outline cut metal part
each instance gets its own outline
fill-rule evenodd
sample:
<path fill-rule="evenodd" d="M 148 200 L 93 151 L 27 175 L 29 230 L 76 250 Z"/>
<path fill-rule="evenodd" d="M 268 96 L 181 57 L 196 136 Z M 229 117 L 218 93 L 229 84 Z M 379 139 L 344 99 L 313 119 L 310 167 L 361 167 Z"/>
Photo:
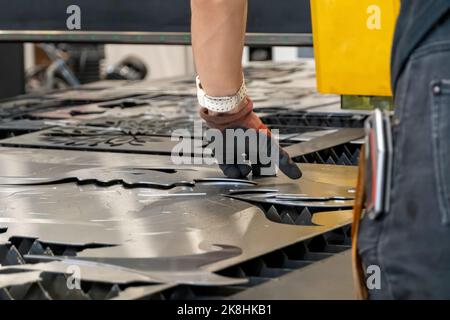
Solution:
<path fill-rule="evenodd" d="M 263 117 L 262 120 L 272 128 L 276 128 L 285 131 L 290 129 L 301 128 L 335 129 L 340 128 L 364 128 L 364 122 L 368 116 L 367 114 L 337 113 L 333 112 L 333 113 L 299 111 L 289 110 L 291 111 L 286 111 L 274 109 L 274 113 Z"/>
<path fill-rule="evenodd" d="M 254 203 L 264 204 L 281 205 L 293 207 L 304 207 L 337 209 L 352 208 L 354 203 L 352 199 L 346 199 L 340 200 L 331 198 L 319 197 L 315 199 L 308 197 L 306 199 L 298 198 L 292 198 L 276 195 L 259 195 L 257 196 L 242 195 L 238 196 L 229 196 L 233 198 Z"/>
<path fill-rule="evenodd" d="M 151 297 L 155 297 L 155 295 L 160 295 L 160 300 L 164 299 L 161 293 L 165 290 L 171 288 L 171 285 L 164 284 L 166 285 L 149 285 L 145 286 L 129 287 L 124 290 L 119 292 L 117 296 L 110 300 L 138 300 L 147 298 Z"/>
<path fill-rule="evenodd" d="M 65 105 L 72 104 L 84 104 L 96 102 L 100 102 L 117 100 L 122 99 L 127 99 L 145 95 L 149 93 L 149 90 L 136 89 L 132 87 L 128 86 L 123 86 L 119 88 L 108 88 L 104 89 L 102 88 L 96 89 L 92 88 L 88 89 L 83 87 L 81 88 L 66 90 L 66 91 L 51 93 L 44 96 L 48 99 L 52 99 L 66 102 Z"/>
<path fill-rule="evenodd" d="M 364 137 L 365 133 L 363 128 L 344 128 L 337 131 L 309 141 L 293 145 L 285 148 L 286 151 L 294 158 L 302 156 L 337 146 L 354 141 L 360 139 Z"/>
<path fill-rule="evenodd" d="M 234 285 L 246 283 L 246 279 L 235 279 L 228 277 L 217 275 L 213 273 L 201 270 L 201 266 L 240 255 L 242 251 L 238 248 L 229 246 L 217 246 L 217 249 L 203 254 L 174 257 L 138 259 L 121 259 L 117 258 L 87 259 L 72 257 L 62 257 L 39 255 L 26 255 L 25 260 L 34 262 L 39 261 L 42 263 L 13 266 L 0 268 L 0 273 L 13 270 L 32 271 L 36 271 L 61 274 L 70 274 L 70 267 L 76 266 L 80 270 L 80 280 L 85 281 L 120 284 L 143 283 L 147 284 L 152 283 L 186 284 L 205 285 Z"/>
<path fill-rule="evenodd" d="M 47 185 L 68 183 L 73 182 L 81 184 L 92 184 L 102 186 L 111 186 L 119 184 L 129 188 L 145 188 L 170 189 L 179 186 L 192 186 L 196 184 L 213 185 L 225 185 L 232 186 L 236 185 L 249 186 L 257 185 L 257 182 L 245 179 L 229 179 L 220 174 L 217 168 L 208 167 L 178 166 L 171 165 L 169 161 L 159 162 L 163 165 L 149 166 L 135 165 L 130 167 L 122 166 L 114 167 L 112 161 L 108 161 L 109 166 L 99 166 L 98 162 L 94 165 L 88 165 L 77 162 L 79 164 L 57 164 L 58 160 L 48 162 L 49 159 L 36 159 L 36 161 L 26 160 L 6 153 L 0 157 L 3 165 L 0 169 L 0 185 Z M 150 163 L 158 163 L 158 158 L 148 158 Z M 0 189 L 0 197 L 2 192 L 8 191 Z M 53 151 L 53 155 L 59 154 Z"/>
<path fill-rule="evenodd" d="M 61 102 L 56 100 L 48 99 L 41 97 L 26 97 L 20 98 L 19 98 L 4 102 L 0 104 L 0 119 L 22 119 L 27 118 L 30 112 L 37 111 L 53 110 L 61 106 Z"/>
<path fill-rule="evenodd" d="M 37 147 L 41 148 L 89 150 L 116 152 L 126 152 L 171 155 L 175 147 L 179 145 L 179 141 L 173 141 L 168 137 L 134 134 L 125 132 L 119 129 L 102 129 L 90 127 L 56 127 L 41 131 L 6 139 L 0 141 L 0 145 L 6 146 Z M 192 153 L 182 155 L 189 156 L 195 155 L 202 156 L 202 147 L 206 146 L 206 142 L 199 139 L 192 139 Z M 198 151 L 196 155 L 195 151 Z"/>
<path fill-rule="evenodd" d="M 176 286 L 168 284 L 162 285 L 142 286 L 138 284 L 125 287 L 116 285 L 85 282 L 81 284 L 82 290 L 68 290 L 67 285 L 67 278 L 63 275 L 43 273 L 43 280 L 39 283 L 17 287 L 22 290 L 9 291 L 6 289 L 0 290 L 0 299 L 29 299 L 33 298 L 58 299 L 153 299 L 161 300 L 198 299 L 223 299 L 238 293 L 244 292 L 261 284 L 270 282 L 287 273 L 307 267 L 314 267 L 316 263 L 333 256 L 350 248 L 349 227 L 345 226 L 292 245 L 277 250 L 222 270 L 218 273 L 224 276 L 243 278 L 250 280 L 246 284 L 230 286 Z M 15 242 L 17 246 L 24 248 L 21 242 Z M 2 260 L 0 256 L 0 264 Z"/>
<path fill-rule="evenodd" d="M 216 168 L 200 169 L 200 176 L 206 178 L 205 182 L 199 182 L 191 187 L 184 186 L 166 190 L 145 188 L 125 189 L 120 185 L 107 188 L 90 185 L 80 186 L 70 183 L 53 186 L 5 186 L 0 188 L 3 206 L 1 214 L 1 225 L 8 228 L 7 232 L 0 235 L 4 242 L 14 236 L 38 239 L 46 243 L 79 245 L 94 244 L 104 244 L 116 246 L 87 248 L 77 254 L 81 257 L 104 257 L 143 258 L 204 253 L 204 246 L 216 244 L 231 245 L 241 248 L 243 252 L 242 259 L 259 254 L 276 246 L 298 241 L 329 229 L 319 226 L 292 227 L 279 224 L 271 224 L 262 211 L 245 202 L 237 201 L 223 196 L 231 190 L 250 188 L 248 184 L 236 183 L 213 183 L 201 172 L 214 172 L 220 177 L 220 171 Z M 258 179 L 256 183 L 263 189 L 276 189 L 282 194 L 306 194 L 311 197 L 321 197 L 333 195 L 347 196 L 347 188 L 319 183 L 306 179 L 301 184 L 295 183 L 283 177 Z M 49 173 L 43 165 L 47 164 L 51 168 L 62 167 L 57 164 L 76 161 L 79 165 L 107 163 L 111 157 L 106 154 L 87 153 L 81 154 L 69 151 L 55 153 L 48 150 L 33 150 L 28 160 L 34 164 L 41 164 L 41 172 L 36 169 L 35 174 Z M 159 163 L 162 167 L 165 162 L 148 156 L 130 155 L 118 155 L 115 159 L 115 164 L 138 165 L 141 161 Z M 19 160 L 26 154 L 26 150 L 5 149 L 0 156 L 12 160 L 14 153 Z M 274 242 L 261 239 L 268 232 L 282 235 Z M 20 165 L 18 159 L 16 171 L 22 171 L 26 165 Z M 307 166 L 316 170 L 318 175 L 321 170 L 321 166 Z M 251 243 L 261 243 L 260 247 L 251 245 Z M 177 245 L 168 245 L 175 241 Z M 338 168 L 334 175 L 339 174 Z"/>
<path fill-rule="evenodd" d="M 0 219 L 0 224 L 8 228 L 7 232 L 0 235 L 0 239 L 8 240 L 12 236 L 35 238 L 47 243 L 80 245 L 88 245 L 84 252 L 92 251 L 103 256 L 118 256 L 131 253 L 144 257 L 170 253 L 177 254 L 198 253 L 203 251 L 198 247 L 202 239 L 221 234 L 228 239 L 239 240 L 235 227 L 247 225 L 249 219 L 259 219 L 254 215 L 264 216 L 263 212 L 246 203 L 220 196 L 230 190 L 243 186 L 239 184 L 199 184 L 192 188 L 180 187 L 168 190 L 146 189 L 123 189 L 120 185 L 105 189 L 89 185 L 80 187 L 70 183 L 56 186 L 20 186 L 3 188 L 1 201 L 4 205 Z M 176 235 L 178 244 L 167 251 L 167 241 L 174 241 Z M 147 241 L 152 238 L 159 239 L 149 247 Z M 242 210 L 253 209 L 245 215 Z M 319 183 L 319 189 L 323 189 L 324 185 Z M 97 243 L 97 248 L 88 249 Z M 237 242 L 237 247 L 243 243 Z"/>
<path fill-rule="evenodd" d="M 34 283 L 42 280 L 41 275 L 41 271 L 18 272 L 14 273 L 2 273 L 2 269 L 5 269 L 0 267 L 0 289 L 2 289 L 8 287 L 23 285 L 31 283 Z"/>
<path fill-rule="evenodd" d="M 59 243 L 77 245 L 103 244 L 116 245 L 129 243 L 137 249 L 141 246 L 133 242 L 137 241 L 145 247 L 145 239 L 154 236 L 170 236 L 178 233 L 195 234 L 198 229 L 207 228 L 210 223 L 215 223 L 217 227 L 228 224 L 229 214 L 250 206 L 222 199 L 217 196 L 205 201 L 203 193 L 188 187 L 178 187 L 170 190 L 152 189 L 128 189 L 118 186 L 107 188 L 89 185 L 80 187 L 70 183 L 56 186 L 19 186 L 0 189 L 2 206 L 0 217 L 0 225 L 8 228 L 6 233 L 0 234 L 0 238 L 7 240 L 12 236 L 35 238 L 48 243 Z M 216 184 L 214 188 L 209 187 L 209 192 L 214 197 L 214 190 L 224 190 L 224 185 Z M 179 248 L 181 253 L 190 246 L 186 243 L 181 243 L 173 249 Z M 209 214 L 214 208 L 224 211 L 221 216 Z M 228 187 L 235 188 L 239 186 L 235 184 Z M 202 252 L 198 248 L 193 253 Z M 157 248 L 152 245 L 146 249 Z M 144 257 L 147 250 L 143 250 Z"/>
<path fill-rule="evenodd" d="M 144 96 L 131 99 L 124 99 L 95 103 L 70 106 L 53 110 L 35 112 L 30 114 L 33 118 L 42 119 L 60 119 L 79 120 L 87 122 L 93 121 L 100 118 L 111 118 L 120 119 L 138 117 L 153 117 L 156 121 L 158 117 L 160 120 L 181 117 L 198 117 L 197 112 L 197 101 L 195 96 L 177 95 L 158 95 L 154 94 L 152 95 Z"/>
<path fill-rule="evenodd" d="M 91 104 L 61 108 L 56 110 L 41 112 L 35 112 L 31 114 L 34 117 L 40 119 L 61 119 L 80 120 L 95 119 L 104 116 L 112 116 L 119 117 L 144 115 L 150 106 L 146 102 L 142 101 L 136 102 L 132 109 L 128 109 L 121 107 L 119 100 L 116 108 L 110 108 L 104 107 L 100 104 Z"/>
<path fill-rule="evenodd" d="M 49 123 L 45 120 L 30 120 L 26 119 L 10 120 L 6 120 L 0 121 L 0 139 L 9 138 L 15 136 L 45 129 L 59 124 Z M 60 123 L 60 125 L 64 125 L 64 123 Z"/>
<path fill-rule="evenodd" d="M 174 131 L 178 129 L 187 130 L 194 138 L 195 130 L 195 121 L 200 119 L 198 117 L 193 115 L 185 116 L 179 116 L 179 113 L 176 117 L 170 118 L 159 116 L 132 117 L 124 118 L 111 117 L 99 118 L 94 120 L 84 121 L 80 124 L 88 127 L 107 128 L 117 128 L 124 132 L 136 135 L 148 135 L 171 136 Z M 203 130 L 201 136 L 195 136 L 195 138 L 203 139 Z M 203 124 L 203 129 L 206 127 Z"/>
<path fill-rule="evenodd" d="M 139 83 L 105 84 L 33 97 L 34 102 L 24 103 L 16 119 L 54 118 L 78 119 L 85 118 L 78 127 L 56 128 L 36 133 L 36 139 L 22 138 L 28 143 L 34 139 L 33 146 L 47 149 L 0 148 L 0 181 L 12 185 L 0 185 L 0 263 L 6 272 L 39 269 L 40 280 L 0 290 L 0 299 L 119 299 L 148 297 L 169 299 L 225 296 L 325 258 L 348 247 L 348 226 L 351 216 L 346 208 L 352 204 L 356 170 L 335 166 L 302 164 L 303 179 L 294 182 L 283 176 L 244 180 L 229 180 L 214 166 L 173 166 L 169 158 L 172 148 L 167 139 L 176 128 L 190 129 L 196 116 L 195 87 L 189 77 L 151 81 Z M 250 93 L 256 102 L 256 111 L 261 115 L 294 114 L 300 110 L 335 105 L 339 97 L 314 94 L 314 71 L 311 63 L 278 65 L 277 76 L 263 81 L 258 78 L 270 69 L 270 64 L 257 66 L 247 78 Z M 299 157 L 301 161 L 347 164 L 354 164 L 355 150 L 340 150 L 341 146 L 328 148 Z M 299 131 L 287 131 L 298 134 L 282 142 L 288 144 L 317 137 L 310 130 L 326 129 L 334 121 L 333 127 L 351 127 L 353 119 L 338 121 L 332 115 L 329 120 L 318 122 L 310 121 L 304 129 L 312 138 L 306 139 L 298 136 Z M 67 264 L 80 264 L 86 277 L 81 290 L 67 290 Z M 218 254 L 217 258 L 188 266 L 189 259 L 200 259 L 212 253 Z M 218 246 L 236 248 L 232 255 L 225 254 Z M 56 129 L 56 135 L 41 136 Z M 174 283 L 187 283 L 191 286 L 175 286 Z M 94 151 L 121 151 L 114 154 Z M 14 147 L 28 145 L 19 141 Z M 318 118 L 324 120 L 327 116 L 319 113 Z M 143 275 L 150 268 L 154 272 Z M 307 115 L 308 121 L 315 117 Z"/>

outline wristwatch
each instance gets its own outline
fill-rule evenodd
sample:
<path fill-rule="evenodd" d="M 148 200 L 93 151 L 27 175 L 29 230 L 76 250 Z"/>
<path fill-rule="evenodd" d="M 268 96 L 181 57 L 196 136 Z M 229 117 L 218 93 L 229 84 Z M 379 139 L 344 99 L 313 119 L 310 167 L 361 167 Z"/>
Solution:
<path fill-rule="evenodd" d="M 247 89 L 245 85 L 245 78 L 239 90 L 236 94 L 232 96 L 216 97 L 208 96 L 202 88 L 200 80 L 198 76 L 196 77 L 197 93 L 198 101 L 201 106 L 211 111 L 221 113 L 229 112 L 237 106 L 246 98 L 247 94 Z"/>

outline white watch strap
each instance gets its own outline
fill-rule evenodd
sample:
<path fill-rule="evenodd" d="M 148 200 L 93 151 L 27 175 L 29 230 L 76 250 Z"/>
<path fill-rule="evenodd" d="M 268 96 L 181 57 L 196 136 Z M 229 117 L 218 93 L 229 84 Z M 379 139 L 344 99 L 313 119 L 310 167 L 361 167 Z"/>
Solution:
<path fill-rule="evenodd" d="M 243 82 L 239 90 L 236 94 L 232 96 L 218 97 L 214 97 L 208 96 L 202 88 L 200 80 L 198 75 L 196 79 L 197 89 L 197 95 L 199 104 L 203 107 L 214 112 L 222 113 L 230 111 L 236 107 L 244 100 L 247 95 L 247 89 L 245 85 L 245 79 Z"/>

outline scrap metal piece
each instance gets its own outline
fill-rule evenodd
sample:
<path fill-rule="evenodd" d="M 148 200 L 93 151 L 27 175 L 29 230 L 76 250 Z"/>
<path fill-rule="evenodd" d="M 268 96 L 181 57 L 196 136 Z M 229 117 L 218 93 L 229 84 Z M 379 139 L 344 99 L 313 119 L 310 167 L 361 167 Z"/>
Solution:
<path fill-rule="evenodd" d="M 156 285 L 138 286 L 134 287 L 132 286 L 127 288 L 119 293 L 116 297 L 112 298 L 112 300 L 138 300 L 148 298 L 157 294 L 171 287 L 171 285 L 164 284 L 166 285 Z M 161 301 L 163 298 L 161 296 Z"/>
<path fill-rule="evenodd" d="M 333 198 L 319 197 L 315 198 L 313 197 L 291 197 L 283 195 L 271 194 L 264 195 L 227 195 L 230 197 L 236 199 L 255 203 L 277 205 L 281 205 L 295 207 L 306 207 L 338 209 L 349 208 L 353 208 L 354 203 L 353 199 L 344 198 L 342 199 L 339 197 Z"/>
<path fill-rule="evenodd" d="M 294 158 L 309 154 L 333 147 L 354 141 L 363 137 L 364 137 L 365 133 L 363 128 L 344 128 L 337 131 L 338 132 L 331 133 L 315 139 L 305 142 L 293 145 L 285 148 L 286 151 Z"/>
<path fill-rule="evenodd" d="M 37 282 L 42 280 L 41 275 L 42 271 L 16 272 L 18 273 L 2 273 L 1 271 L 5 269 L 4 268 L 0 268 L 0 288 L 1 289 L 9 287 L 16 286 L 33 283 Z"/>
<path fill-rule="evenodd" d="M 127 269 L 131 269 L 143 272 L 185 272 L 196 271 L 200 269 L 204 266 L 215 262 L 233 258 L 242 254 L 242 250 L 238 247 L 229 245 L 221 245 L 220 244 L 211 246 L 207 252 L 194 255 L 187 255 L 172 257 L 137 258 L 125 258 L 127 259 L 106 257 L 102 258 L 73 258 L 72 260 L 82 263 L 91 263 L 105 265 L 109 265 Z M 67 257 L 46 257 L 46 259 L 51 260 L 67 261 Z M 26 256 L 27 259 L 33 256 Z M 43 259 L 42 255 L 39 259 Z"/>
<path fill-rule="evenodd" d="M 36 270 L 42 272 L 65 274 L 70 274 L 70 267 L 75 267 L 79 268 L 81 281 L 86 281 L 118 284 L 149 283 L 191 284 L 208 286 L 227 285 L 236 285 L 246 283 L 247 279 L 238 279 L 218 275 L 201 269 L 202 266 L 237 256 L 241 254 L 240 248 L 229 246 L 218 246 L 220 250 L 211 251 L 203 254 L 174 257 L 157 258 L 135 259 L 123 259 L 113 258 L 91 259 L 49 256 L 26 255 L 25 258 L 30 261 L 51 261 L 28 265 L 12 266 L 0 268 L 0 274 L 2 271 L 21 270 Z"/>
<path fill-rule="evenodd" d="M 111 186 L 119 184 L 129 188 L 147 188 L 170 189 L 179 186 L 193 186 L 197 183 L 220 184 L 229 184 L 255 185 L 256 183 L 248 180 L 240 179 L 235 179 L 217 178 L 212 171 L 209 178 L 207 174 L 197 179 L 199 171 L 192 168 L 172 167 L 145 167 L 141 168 L 123 167 L 96 167 L 73 170 L 59 170 L 58 174 L 52 174 L 48 177 L 36 174 L 26 177 L 9 176 L 5 177 L 0 176 L 0 184 L 7 185 L 43 185 L 67 183 L 73 182 L 83 184 L 96 184 L 102 186 Z"/>

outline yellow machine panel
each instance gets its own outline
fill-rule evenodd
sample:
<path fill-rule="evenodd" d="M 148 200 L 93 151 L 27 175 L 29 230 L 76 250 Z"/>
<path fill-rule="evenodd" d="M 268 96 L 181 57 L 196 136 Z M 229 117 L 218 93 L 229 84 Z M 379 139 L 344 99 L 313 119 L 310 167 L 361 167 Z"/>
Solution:
<path fill-rule="evenodd" d="M 384 96 L 391 96 L 390 75 L 390 59 L 393 36 L 400 7 L 400 0 L 311 0 L 315 57 L 316 61 L 318 90 L 323 93 L 330 93 L 344 95 Z"/>

